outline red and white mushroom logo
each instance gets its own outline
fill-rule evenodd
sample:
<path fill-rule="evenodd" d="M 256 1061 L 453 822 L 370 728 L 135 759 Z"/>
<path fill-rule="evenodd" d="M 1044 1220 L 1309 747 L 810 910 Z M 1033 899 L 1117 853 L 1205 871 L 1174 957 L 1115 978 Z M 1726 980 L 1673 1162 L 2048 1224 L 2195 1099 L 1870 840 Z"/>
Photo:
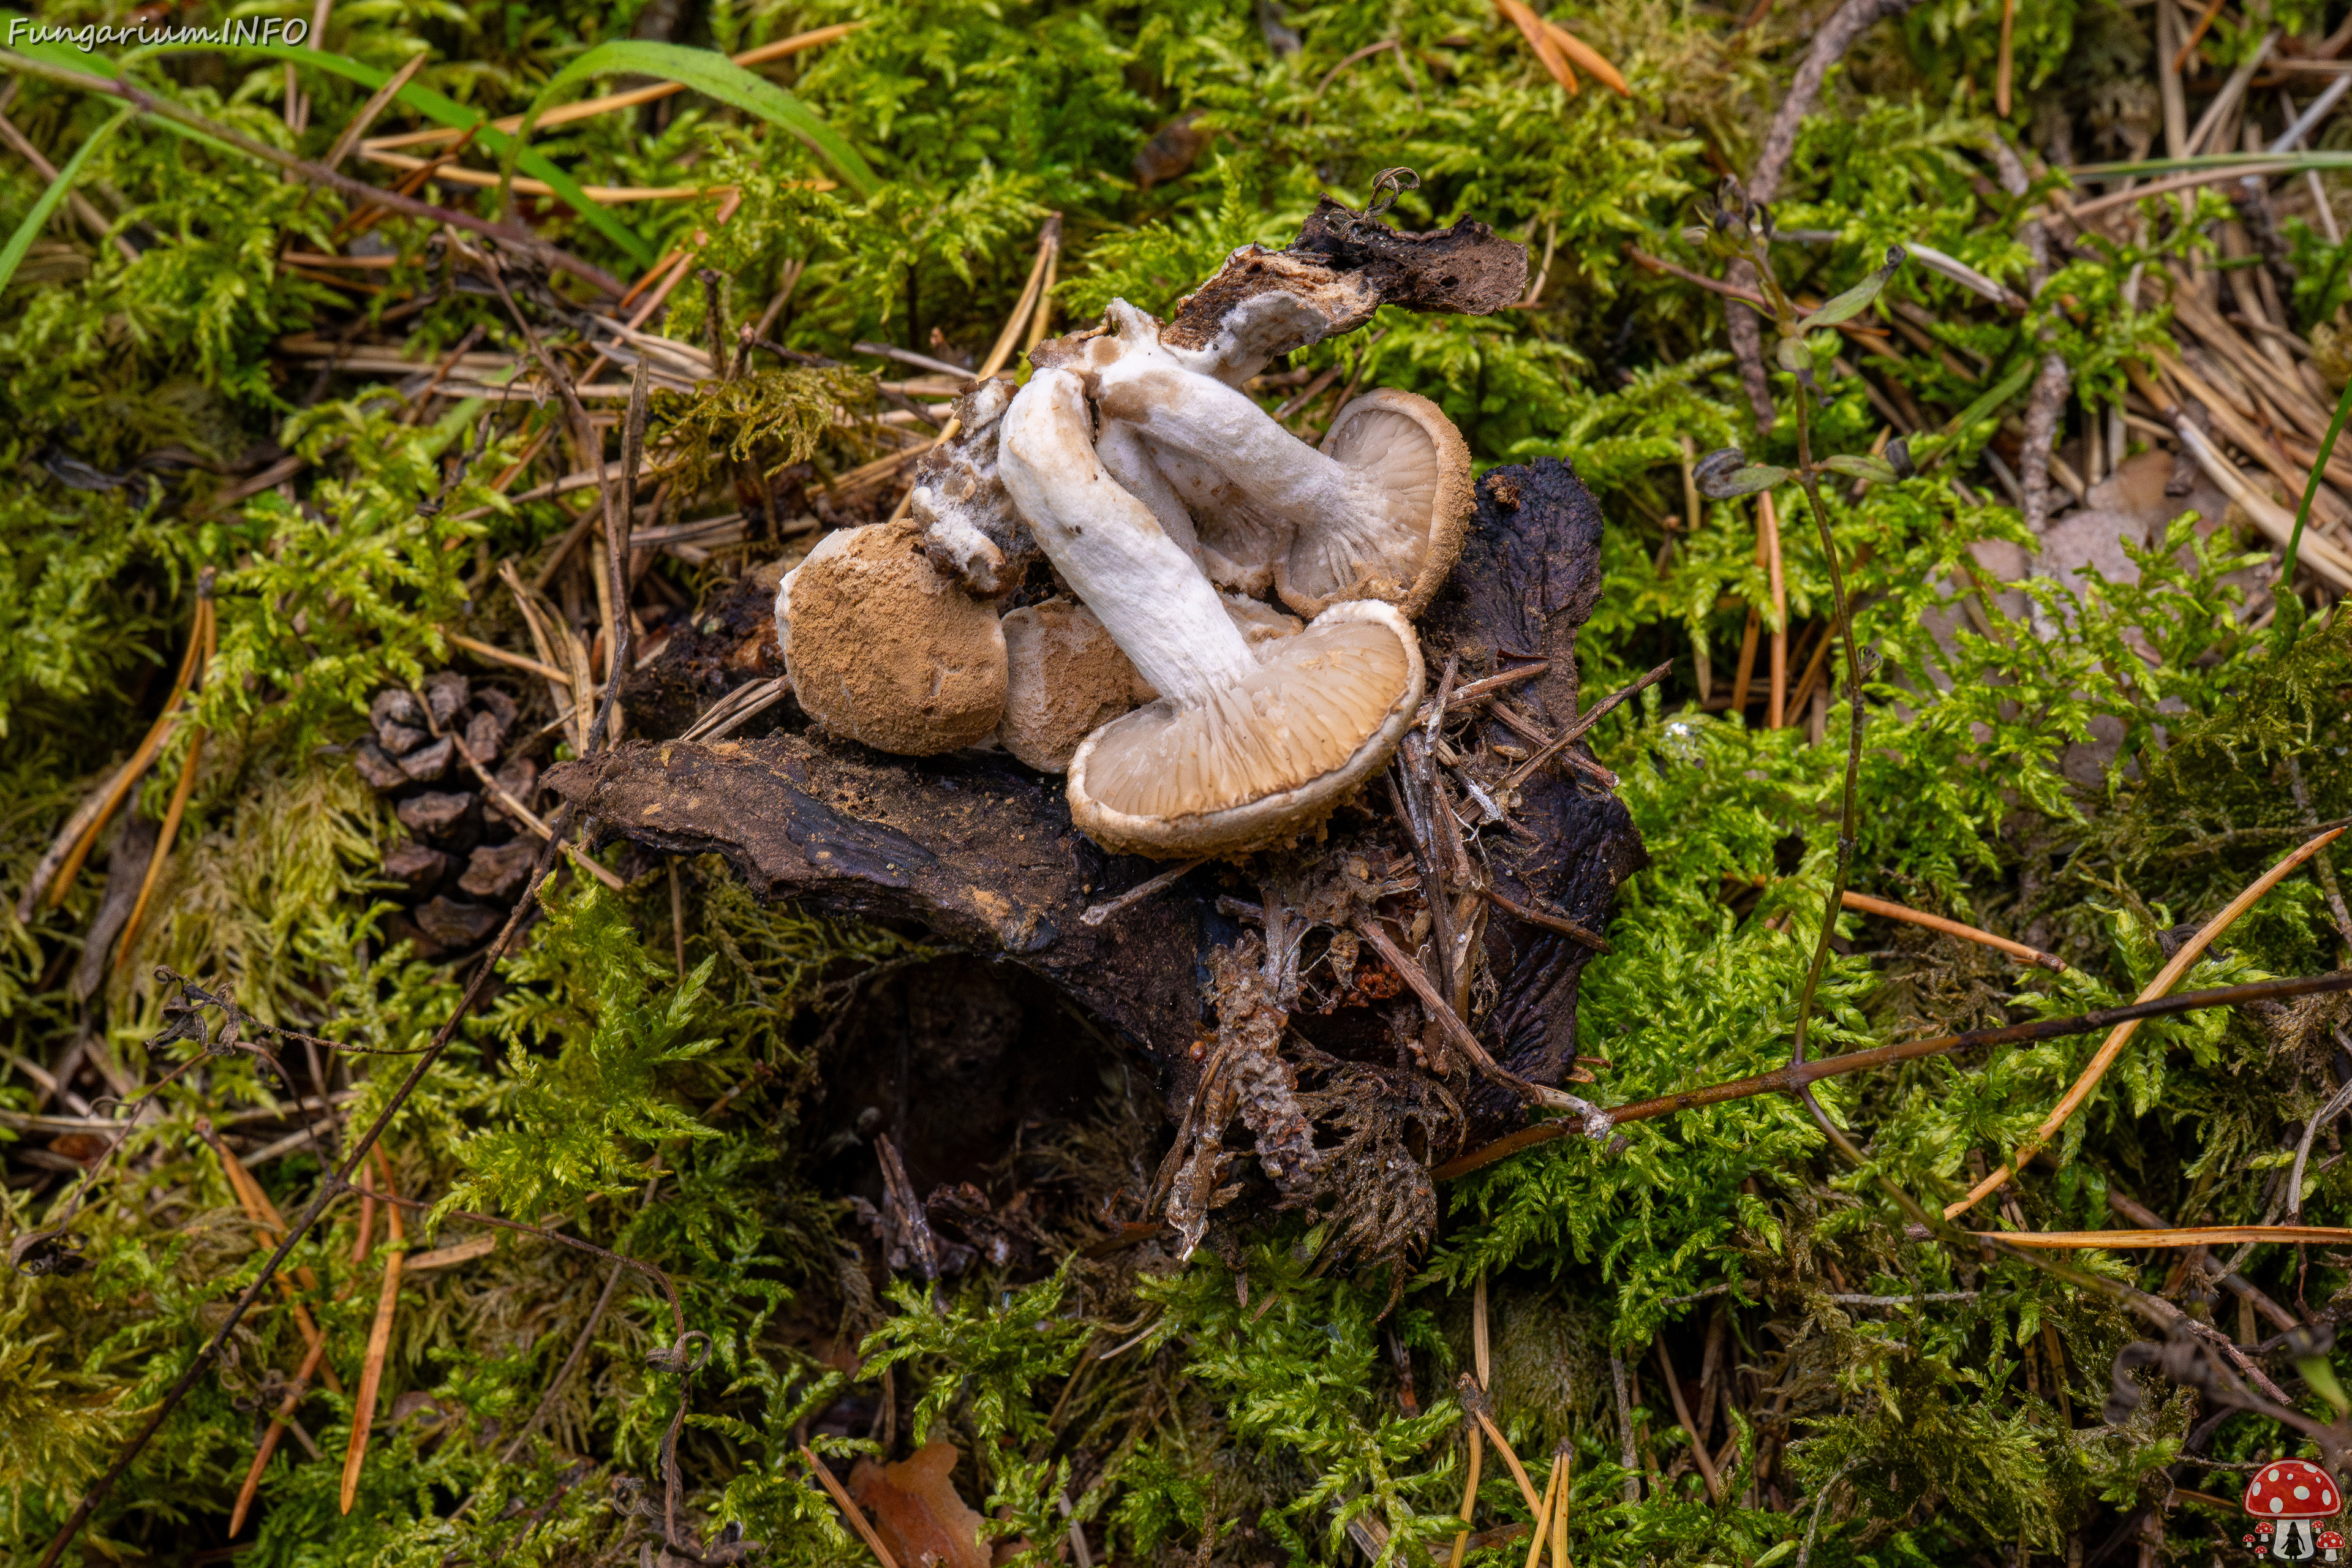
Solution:
<path fill-rule="evenodd" d="M 2300 1459 L 2282 1459 L 2257 1471 L 2250 1481 L 2242 1502 L 2247 1514 L 2273 1525 L 2264 1555 L 2286 1563 L 2305 1563 L 2324 1557 L 2324 1562 L 2337 1562 L 2344 1548 L 2343 1537 L 2334 1530 L 2316 1531 L 2313 1521 L 2334 1518 L 2342 1505 L 2341 1489 L 2332 1476 L 2314 1464 Z"/>

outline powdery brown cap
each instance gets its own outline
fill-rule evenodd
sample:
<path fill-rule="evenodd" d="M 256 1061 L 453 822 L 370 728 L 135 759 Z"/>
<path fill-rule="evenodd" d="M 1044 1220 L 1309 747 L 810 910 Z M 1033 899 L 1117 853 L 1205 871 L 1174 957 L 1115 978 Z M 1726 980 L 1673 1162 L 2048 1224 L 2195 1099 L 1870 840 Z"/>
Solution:
<path fill-rule="evenodd" d="M 1010 611 L 1002 620 L 1008 669 L 1004 714 L 996 732 L 1001 744 L 1022 763 L 1043 773 L 1062 773 L 1087 734 L 1148 700 L 1149 689 L 1094 612 L 1069 600 L 1059 598 Z"/>
<path fill-rule="evenodd" d="M 1381 506 L 1339 511 L 1298 529 L 1276 572 L 1276 588 L 1285 603 L 1303 615 L 1315 616 L 1335 600 L 1373 598 L 1395 605 L 1408 616 L 1418 616 L 1434 595 L 1459 555 L 1464 527 L 1475 507 L 1471 458 L 1465 439 L 1434 403 L 1414 394 L 1383 388 L 1356 398 L 1339 413 L 1319 449 L 1360 479 L 1361 490 L 1380 498 Z"/>
<path fill-rule="evenodd" d="M 920 529 L 885 523 L 829 533 L 786 578 L 779 592 L 779 635 L 795 696 L 824 728 L 887 752 L 926 756 L 977 743 L 994 731 L 1004 710 L 1007 681 L 1006 645 L 996 615 L 927 557 Z"/>
<path fill-rule="evenodd" d="M 1107 849 L 1165 858 L 1241 852 L 1284 843 L 1318 826 L 1366 778 L 1384 765 L 1410 724 L 1423 690 L 1424 673 L 1417 639 L 1407 619 L 1388 605 L 1369 601 L 1334 605 L 1297 636 L 1274 643 L 1258 670 L 1198 701 L 1159 700 L 1104 726 L 1081 744 L 1069 767 L 1067 791 L 1075 825 Z"/>

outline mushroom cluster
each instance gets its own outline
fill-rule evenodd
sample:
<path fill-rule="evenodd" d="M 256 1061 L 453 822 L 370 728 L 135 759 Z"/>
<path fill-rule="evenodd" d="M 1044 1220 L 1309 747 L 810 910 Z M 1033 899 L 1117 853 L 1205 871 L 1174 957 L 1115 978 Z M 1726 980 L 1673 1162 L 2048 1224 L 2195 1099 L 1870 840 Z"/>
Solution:
<path fill-rule="evenodd" d="M 2307 1563 L 2324 1552 L 2331 1563 L 2342 1547 L 2342 1537 L 2330 1530 L 2321 1534 L 2315 1522 L 2334 1518 L 2342 1506 L 2342 1496 L 2334 1478 L 2318 1466 L 2301 1459 L 2282 1459 L 2263 1468 L 2252 1475 L 2243 1497 L 2243 1510 L 2257 1521 L 2245 1542 L 2258 1553 L 2289 1563 Z"/>
<path fill-rule="evenodd" d="M 775 614 L 792 685 L 804 710 L 825 729 L 882 750 L 922 756 L 992 741 L 1039 771 L 1065 773 L 1073 821 L 1106 849 L 1166 858 L 1234 853 L 1281 843 L 1314 827 L 1389 760 L 1423 698 L 1424 669 L 1413 620 L 1453 565 L 1473 500 L 1467 446 L 1436 405 L 1410 393 L 1378 389 L 1346 403 L 1317 446 L 1289 432 L 1241 388 L 1276 354 L 1362 323 L 1379 301 L 1357 278 L 1248 247 L 1167 323 L 1116 300 L 1100 326 L 1036 346 L 1025 385 L 1003 376 L 971 388 L 958 404 L 956 435 L 923 460 L 903 519 L 829 535 L 781 584 Z M 1023 596 L 1038 554 L 1052 569 L 1055 595 L 999 608 Z M 1209 330 L 1189 305 L 1217 296 Z"/>

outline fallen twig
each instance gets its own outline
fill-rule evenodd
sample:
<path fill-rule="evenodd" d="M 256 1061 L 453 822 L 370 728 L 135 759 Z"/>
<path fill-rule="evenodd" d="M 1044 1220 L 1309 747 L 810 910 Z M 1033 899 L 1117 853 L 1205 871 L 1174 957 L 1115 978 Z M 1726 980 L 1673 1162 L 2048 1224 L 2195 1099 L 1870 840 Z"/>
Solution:
<path fill-rule="evenodd" d="M 1822 1079 L 1983 1046 L 2028 1043 L 2100 1031 L 2120 1024 L 2219 1007 L 2352 990 L 2352 970 L 2318 975 L 2220 988 L 2152 999 L 2064 1018 L 2037 1021 L 1896 1044 L 1797 1064 L 1765 1073 L 1648 1100 L 1599 1112 L 1611 1127 L 1769 1092 L 1790 1092 Z M 1554 1121 L 1525 1128 L 1437 1167 L 1433 1175 L 1443 1181 L 1468 1173 L 1530 1146 L 1586 1130 Z"/>
<path fill-rule="evenodd" d="M 1633 683 L 1604 699 L 1567 727 L 1541 751 L 1528 759 L 1503 780 L 1502 788 L 1508 790 L 1519 788 L 1546 762 L 1587 733 L 1596 723 L 1622 702 L 1661 679 L 1672 670 L 1674 661 L 1670 659 L 1647 672 Z"/>

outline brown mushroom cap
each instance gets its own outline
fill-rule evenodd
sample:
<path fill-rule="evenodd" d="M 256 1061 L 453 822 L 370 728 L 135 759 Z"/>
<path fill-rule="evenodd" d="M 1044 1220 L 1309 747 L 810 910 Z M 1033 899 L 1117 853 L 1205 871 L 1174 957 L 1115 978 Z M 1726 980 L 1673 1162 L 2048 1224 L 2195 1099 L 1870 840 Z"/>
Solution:
<path fill-rule="evenodd" d="M 1435 404 L 1415 394 L 1383 388 L 1357 398 L 1339 411 L 1319 449 L 1349 470 L 1358 493 L 1380 497 L 1379 504 L 1300 526 L 1276 571 L 1276 588 L 1284 602 L 1305 616 L 1315 616 L 1334 601 L 1370 598 L 1396 605 L 1410 617 L 1426 607 L 1459 555 L 1463 529 L 1475 506 L 1470 455 L 1463 437 Z"/>
<path fill-rule="evenodd" d="M 1104 726 L 1088 737 L 1069 763 L 1067 792 L 1076 826 L 1112 851 L 1170 858 L 1239 852 L 1285 841 L 1321 822 L 1357 784 L 1385 763 L 1410 724 L 1423 690 L 1423 668 L 1417 639 L 1405 618 L 1385 604 L 1369 601 L 1335 605 L 1297 636 L 1269 645 L 1258 670 L 1196 704 L 1160 700 Z"/>
<path fill-rule="evenodd" d="M 927 558 L 919 528 L 885 523 L 827 534 L 787 578 L 779 595 L 779 635 L 795 695 L 807 711 L 829 730 L 886 752 L 925 756 L 972 744 L 989 736 L 1003 712 L 1007 678 L 1006 644 L 995 613 Z"/>
<path fill-rule="evenodd" d="M 997 731 L 999 742 L 1023 763 L 1045 773 L 1062 773 L 1087 735 L 1148 699 L 1149 689 L 1097 617 L 1082 605 L 1059 598 L 1010 611 L 1002 619 L 1008 671 L 1004 713 Z"/>

